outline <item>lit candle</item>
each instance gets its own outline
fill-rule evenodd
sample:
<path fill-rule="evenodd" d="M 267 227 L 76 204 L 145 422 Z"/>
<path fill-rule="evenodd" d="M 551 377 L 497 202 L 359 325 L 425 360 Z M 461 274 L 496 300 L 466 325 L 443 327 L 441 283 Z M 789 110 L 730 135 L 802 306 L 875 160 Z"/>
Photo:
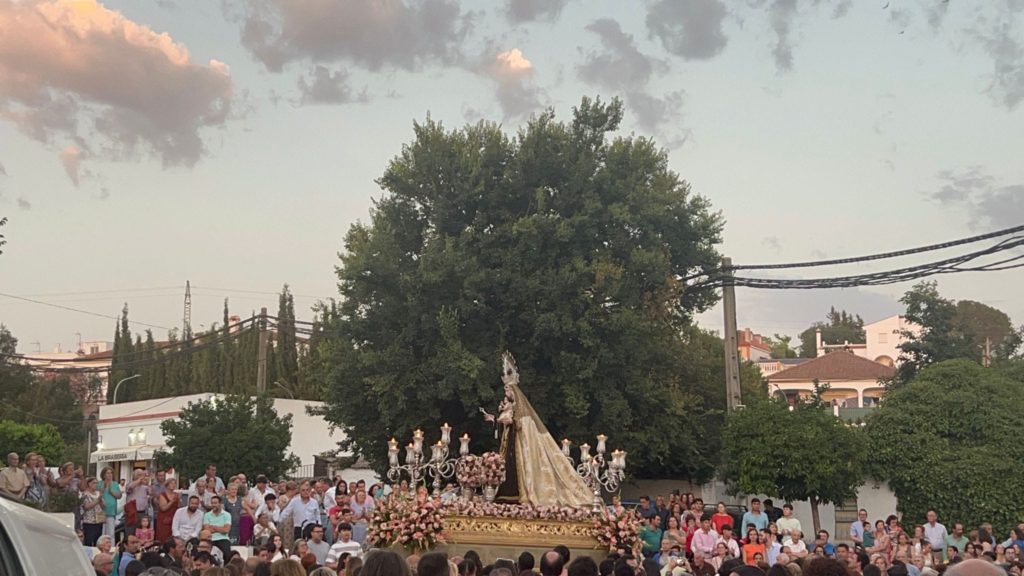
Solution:
<path fill-rule="evenodd" d="M 597 442 L 596 452 L 603 455 L 606 450 L 606 444 L 607 436 L 600 433 L 597 437 L 598 443 Z"/>
<path fill-rule="evenodd" d="M 441 443 L 447 446 L 450 442 L 450 433 L 452 429 L 447 422 L 441 427 Z"/>
<path fill-rule="evenodd" d="M 396 446 L 388 449 L 389 464 L 392 468 L 398 465 L 399 452 Z"/>
<path fill-rule="evenodd" d="M 398 441 L 393 437 L 388 441 L 389 449 L 390 450 L 396 450 L 397 452 L 398 446 Z"/>
<path fill-rule="evenodd" d="M 562 451 L 565 456 L 570 456 L 570 449 L 572 442 L 568 439 L 562 439 Z"/>
<path fill-rule="evenodd" d="M 414 432 L 413 441 L 414 449 L 416 453 L 422 453 L 423 444 L 423 440 L 424 436 L 422 430 L 418 429 Z"/>
<path fill-rule="evenodd" d="M 585 443 L 580 446 L 581 457 L 580 455 L 581 461 L 589 460 L 590 456 L 590 444 Z"/>
<path fill-rule="evenodd" d="M 468 434 L 464 434 L 460 439 L 461 446 L 460 447 L 460 455 L 465 456 L 469 454 L 469 448 L 470 438 Z"/>
<path fill-rule="evenodd" d="M 440 462 L 443 458 L 444 444 L 440 441 L 432 446 L 432 453 L 431 458 L 433 462 Z"/>
<path fill-rule="evenodd" d="M 414 444 L 410 443 L 406 448 L 406 463 L 411 464 L 415 462 L 417 453 Z"/>

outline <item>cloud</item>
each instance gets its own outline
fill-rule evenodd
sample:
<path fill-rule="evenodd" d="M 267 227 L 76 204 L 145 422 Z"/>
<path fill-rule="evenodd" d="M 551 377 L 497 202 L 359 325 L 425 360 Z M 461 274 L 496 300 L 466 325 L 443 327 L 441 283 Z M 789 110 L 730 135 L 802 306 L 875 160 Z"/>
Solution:
<path fill-rule="evenodd" d="M 534 67 L 531 61 L 526 58 L 518 47 L 505 51 L 483 57 L 483 63 L 477 67 L 476 72 L 494 81 L 495 85 L 495 95 L 506 120 L 524 116 L 541 107 L 547 94 L 533 82 Z"/>
<path fill-rule="evenodd" d="M 638 49 L 633 36 L 624 32 L 617 21 L 609 19 L 598 19 L 585 28 L 599 37 L 601 46 L 599 50 L 584 51 L 582 61 L 577 68 L 578 77 L 585 82 L 622 95 L 628 108 L 634 113 L 637 126 L 660 137 L 670 147 L 678 146 L 686 140 L 688 132 L 681 124 L 684 91 L 677 91 L 661 96 L 653 94 L 649 85 L 656 75 L 665 74 L 669 69 L 668 63 L 647 55 Z"/>
<path fill-rule="evenodd" d="M 65 172 L 74 185 L 78 187 L 83 176 L 82 169 L 83 151 L 77 146 L 73 144 L 65 148 L 60 155 L 60 160 Z"/>
<path fill-rule="evenodd" d="M 659 0 L 649 7 L 646 22 L 650 34 L 659 39 L 666 50 L 685 59 L 711 59 L 723 51 L 728 41 L 723 29 L 723 23 L 729 11 L 721 0 L 694 0 L 683 2 L 672 0 Z"/>
<path fill-rule="evenodd" d="M 460 45 L 471 26 L 473 16 L 463 13 L 458 0 L 250 0 L 229 6 L 229 17 L 239 21 L 242 45 L 270 71 L 279 72 L 289 63 L 306 60 L 321 63 L 347 61 L 372 71 L 387 67 L 414 71 L 427 62 L 454 63 L 461 59 Z"/>
<path fill-rule="evenodd" d="M 930 196 L 935 200 L 947 206 L 960 206 L 966 209 L 971 218 L 970 227 L 986 226 L 994 228 L 1004 228 L 1018 225 L 1024 221 L 1024 184 L 1002 186 L 980 167 L 972 167 L 960 172 L 948 171 L 939 172 L 938 179 L 944 183 Z"/>
<path fill-rule="evenodd" d="M 514 24 L 543 20 L 550 21 L 556 20 L 570 0 L 505 0 L 505 13 L 508 20 Z"/>
<path fill-rule="evenodd" d="M 340 104 L 352 102 L 368 102 L 369 98 L 365 89 L 359 93 L 354 93 L 349 83 L 349 74 L 347 70 L 341 69 L 333 71 L 322 65 L 316 65 L 308 76 L 299 76 L 298 83 L 300 91 L 300 103 L 305 104 Z"/>
<path fill-rule="evenodd" d="M 17 204 L 18 208 L 23 210 L 28 211 L 32 209 L 32 204 L 28 201 L 22 197 L 18 197 L 17 200 Z"/>
<path fill-rule="evenodd" d="M 791 71 L 793 64 L 793 45 L 790 37 L 792 24 L 797 12 L 797 0 L 773 0 L 768 10 L 770 25 L 776 36 L 776 41 L 772 51 L 777 69 L 781 71 Z"/>
<path fill-rule="evenodd" d="M 666 72 L 669 66 L 662 61 L 644 54 L 637 48 L 633 36 L 624 32 L 617 21 L 610 19 L 599 19 L 586 26 L 586 30 L 596 34 L 599 38 L 603 47 L 603 51 L 592 51 L 586 54 L 583 62 L 578 68 L 580 78 L 588 83 L 615 90 L 625 90 L 646 85 L 655 72 Z"/>
<path fill-rule="evenodd" d="M 762 239 L 761 244 L 767 248 L 777 253 L 781 251 L 782 246 L 781 241 L 777 236 L 768 236 Z"/>
<path fill-rule="evenodd" d="M 993 69 L 991 82 L 988 89 L 989 93 L 1008 109 L 1013 111 L 1024 99 L 1024 45 L 1021 40 L 1024 30 L 1024 26 L 1018 25 L 1018 19 L 1012 14 L 1007 14 L 1004 19 L 994 20 L 989 30 L 978 34 L 982 46 L 992 60 Z"/>
<path fill-rule="evenodd" d="M 166 165 L 193 165 L 204 154 L 205 147 L 199 131 L 223 124 L 230 109 L 233 85 L 226 66 L 214 60 L 205 65 L 193 63 L 187 50 L 165 33 L 159 34 L 91 0 L 0 0 L 0 117 L 12 122 L 28 135 L 47 144 L 58 137 L 103 147 L 111 156 L 123 156 L 144 151 L 154 154 Z"/>

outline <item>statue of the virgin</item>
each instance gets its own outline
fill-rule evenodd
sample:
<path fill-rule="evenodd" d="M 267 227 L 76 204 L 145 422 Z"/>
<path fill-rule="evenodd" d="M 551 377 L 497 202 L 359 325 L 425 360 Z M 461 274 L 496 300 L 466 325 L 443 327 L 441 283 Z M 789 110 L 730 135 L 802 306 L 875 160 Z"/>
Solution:
<path fill-rule="evenodd" d="M 574 469 L 571 462 L 562 452 L 519 387 L 519 375 L 513 358 L 507 351 L 503 356 L 503 376 L 505 396 L 499 405 L 497 417 L 482 410 L 485 420 L 495 422 L 500 454 L 506 459 L 506 478 L 498 490 L 498 501 L 517 502 L 539 506 L 560 506 L 587 507 L 591 505 L 593 498 L 590 490 Z"/>

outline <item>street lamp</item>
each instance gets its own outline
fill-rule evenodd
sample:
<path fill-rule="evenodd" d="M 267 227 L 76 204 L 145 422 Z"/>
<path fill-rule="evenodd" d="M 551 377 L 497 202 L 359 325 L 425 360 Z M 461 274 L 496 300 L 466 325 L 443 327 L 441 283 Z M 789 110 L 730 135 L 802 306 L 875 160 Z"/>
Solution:
<path fill-rule="evenodd" d="M 130 376 L 119 381 L 116 385 L 112 396 L 112 400 L 111 404 L 116 404 L 117 398 L 117 394 L 119 387 L 125 382 L 137 378 L 141 376 L 141 374 L 135 374 L 137 375 Z"/>

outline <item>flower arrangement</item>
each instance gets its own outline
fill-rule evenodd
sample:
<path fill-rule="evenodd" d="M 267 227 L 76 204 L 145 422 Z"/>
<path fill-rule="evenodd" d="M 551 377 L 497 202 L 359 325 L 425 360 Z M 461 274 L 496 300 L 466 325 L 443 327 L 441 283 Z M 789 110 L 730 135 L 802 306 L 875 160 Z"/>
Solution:
<path fill-rule="evenodd" d="M 499 453 L 493 452 L 486 452 L 480 457 L 482 468 L 482 477 L 481 481 L 484 486 L 500 486 L 505 479 L 506 469 L 505 460 Z"/>
<path fill-rule="evenodd" d="M 635 512 L 627 511 L 617 516 L 607 513 L 593 517 L 593 530 L 596 538 L 612 552 L 619 547 L 633 548 L 637 543 L 639 539 L 640 525 L 639 518 Z"/>
<path fill-rule="evenodd" d="M 432 501 L 420 502 L 413 500 L 397 499 L 376 507 L 370 520 L 367 535 L 367 541 L 370 546 L 381 548 L 398 544 L 410 552 L 429 551 L 437 545 L 446 543 L 443 535 L 445 511 Z"/>
<path fill-rule="evenodd" d="M 476 488 L 482 486 L 483 474 L 482 458 L 471 454 L 462 458 L 458 461 L 456 473 L 456 479 L 461 487 Z"/>

